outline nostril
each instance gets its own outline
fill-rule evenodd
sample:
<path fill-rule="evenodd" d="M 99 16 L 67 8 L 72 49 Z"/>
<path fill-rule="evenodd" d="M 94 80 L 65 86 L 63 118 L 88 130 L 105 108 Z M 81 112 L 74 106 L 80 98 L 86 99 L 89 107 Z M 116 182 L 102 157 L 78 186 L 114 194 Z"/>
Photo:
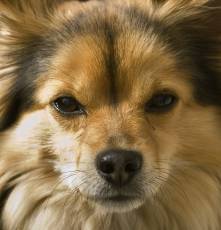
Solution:
<path fill-rule="evenodd" d="M 101 167 L 99 167 L 101 172 L 107 174 L 112 174 L 114 171 L 114 166 L 112 162 L 101 161 L 100 166 Z"/>
<path fill-rule="evenodd" d="M 132 173 L 138 171 L 140 167 L 141 166 L 137 163 L 129 162 L 131 163 L 127 163 L 125 167 L 125 172 L 130 173 Z"/>

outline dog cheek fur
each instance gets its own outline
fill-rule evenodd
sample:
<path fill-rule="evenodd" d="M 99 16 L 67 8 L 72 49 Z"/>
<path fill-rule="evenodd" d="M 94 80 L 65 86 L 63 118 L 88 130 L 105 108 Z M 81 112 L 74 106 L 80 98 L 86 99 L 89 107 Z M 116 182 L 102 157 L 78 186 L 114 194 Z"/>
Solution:
<path fill-rule="evenodd" d="M 2 154 L 6 148 L 8 153 L 1 157 L 3 160 L 1 162 L 2 169 L 7 167 L 7 173 L 3 170 L 0 174 L 2 175 L 0 184 L 3 191 L 7 188 L 11 188 L 10 196 L 5 205 L 3 212 L 2 221 L 6 229 L 30 229 L 28 228 L 37 229 L 41 226 L 46 229 L 54 228 L 58 219 L 64 219 L 64 228 L 67 220 L 71 227 L 72 223 L 78 226 L 74 220 L 66 219 L 66 216 L 62 214 L 60 207 L 65 206 L 69 214 L 71 212 L 73 216 L 79 215 L 79 227 L 83 222 L 82 218 L 87 216 L 90 210 L 85 201 L 85 208 L 81 214 L 79 211 L 84 206 L 84 202 L 77 193 L 73 197 L 67 189 L 61 182 L 60 172 L 56 171 L 56 165 L 53 163 L 45 163 L 45 158 L 53 160 L 59 158 L 54 162 L 59 162 L 59 166 L 63 165 L 60 152 L 67 152 L 67 145 L 62 148 L 64 139 L 66 144 L 68 139 L 68 135 L 64 136 L 60 132 L 60 137 L 56 135 L 56 131 L 61 131 L 60 129 L 50 128 L 51 123 L 45 111 L 38 111 L 27 114 L 21 119 L 18 126 L 4 136 L 7 140 L 2 147 Z M 19 154 L 16 152 L 19 148 Z M 24 222 L 25 218 L 29 220 Z M 69 155 L 74 158 L 73 154 Z M 74 206 L 78 209 L 73 209 Z M 60 229 L 61 225 L 57 228 Z M 68 147 L 73 147 L 72 145 Z"/>

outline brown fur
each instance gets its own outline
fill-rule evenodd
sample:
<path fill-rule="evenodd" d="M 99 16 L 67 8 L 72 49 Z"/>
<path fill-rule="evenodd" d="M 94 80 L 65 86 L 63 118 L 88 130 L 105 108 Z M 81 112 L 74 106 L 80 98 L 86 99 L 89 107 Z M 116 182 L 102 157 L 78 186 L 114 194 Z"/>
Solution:
<path fill-rule="evenodd" d="M 68 229 L 81 230 L 199 230 L 219 230 L 221 225 L 221 170 L 221 112 L 219 102 L 201 103 L 196 90 L 197 86 L 191 79 L 194 63 L 188 66 L 179 60 L 179 50 L 171 48 L 164 34 L 159 34 L 151 26 L 146 30 L 139 29 L 140 24 L 132 26 L 120 9 L 137 7 L 152 20 L 160 21 L 165 25 L 181 45 L 186 42 L 180 33 L 180 29 L 190 27 L 197 30 L 196 36 L 208 37 L 218 52 L 208 51 L 206 59 L 214 71 L 221 77 L 220 29 L 210 27 L 216 20 L 207 18 L 220 16 L 219 3 L 202 0 L 168 0 L 162 1 L 126 0 L 75 2 L 51 4 L 52 1 L 16 1 L 12 4 L 5 0 L 1 4 L 3 11 L 0 20 L 0 44 L 1 74 L 0 111 L 1 125 L 9 113 L 9 108 L 13 97 L 17 92 L 12 87 L 20 72 L 25 71 L 31 66 L 20 68 L 18 59 L 27 53 L 22 52 L 38 36 L 44 37 L 57 35 L 55 52 L 47 58 L 43 56 L 37 61 L 46 63 L 42 71 L 30 72 L 35 76 L 31 83 L 34 87 L 30 94 L 31 103 L 16 110 L 17 116 L 14 122 L 0 132 L 0 209 L 0 223 L 3 230 L 52 230 Z M 106 185 L 96 172 L 94 161 L 99 152 L 114 148 L 131 149 L 141 152 L 144 160 L 142 172 L 127 190 L 138 189 L 141 198 L 128 204 L 105 205 L 93 200 L 92 197 L 113 191 L 104 189 Z M 80 12 L 87 12 L 91 29 L 103 21 L 108 22 L 117 34 L 111 52 L 107 39 L 101 29 L 92 33 L 77 33 L 70 37 L 65 30 L 60 31 L 64 22 L 73 18 L 78 19 Z M 86 107 L 87 115 L 66 118 L 60 114 L 50 105 L 56 98 L 65 94 L 72 95 Z M 179 99 L 175 107 L 167 113 L 145 113 L 144 106 L 154 94 L 166 90 L 175 93 Z M 111 66 L 117 69 L 111 71 L 105 57 L 114 55 L 115 59 Z M 79 19 L 89 22 L 84 17 Z M 53 31 L 59 31 L 59 36 Z"/>

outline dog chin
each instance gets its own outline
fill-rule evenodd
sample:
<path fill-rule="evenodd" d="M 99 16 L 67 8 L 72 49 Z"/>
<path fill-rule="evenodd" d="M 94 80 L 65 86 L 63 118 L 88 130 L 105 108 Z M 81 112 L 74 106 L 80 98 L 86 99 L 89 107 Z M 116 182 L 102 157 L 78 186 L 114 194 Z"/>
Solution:
<path fill-rule="evenodd" d="M 91 197 L 87 199 L 90 201 L 91 201 L 96 210 L 103 213 L 120 213 L 129 212 L 138 208 L 144 204 L 145 200 L 139 197 L 133 197 L 118 195 L 120 196 L 107 197 L 103 198 L 97 197 Z"/>

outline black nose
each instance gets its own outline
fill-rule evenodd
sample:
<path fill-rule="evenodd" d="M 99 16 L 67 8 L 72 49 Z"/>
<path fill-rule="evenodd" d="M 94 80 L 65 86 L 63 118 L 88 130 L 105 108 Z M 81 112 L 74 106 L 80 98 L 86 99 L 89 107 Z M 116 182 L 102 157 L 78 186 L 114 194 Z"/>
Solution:
<path fill-rule="evenodd" d="M 113 185 L 120 186 L 122 186 L 128 184 L 133 177 L 141 170 L 142 164 L 142 157 L 139 153 L 135 151 L 130 151 L 117 149 L 115 150 L 109 150 L 101 153 L 97 156 L 96 161 L 96 165 L 98 173 L 107 181 Z"/>

